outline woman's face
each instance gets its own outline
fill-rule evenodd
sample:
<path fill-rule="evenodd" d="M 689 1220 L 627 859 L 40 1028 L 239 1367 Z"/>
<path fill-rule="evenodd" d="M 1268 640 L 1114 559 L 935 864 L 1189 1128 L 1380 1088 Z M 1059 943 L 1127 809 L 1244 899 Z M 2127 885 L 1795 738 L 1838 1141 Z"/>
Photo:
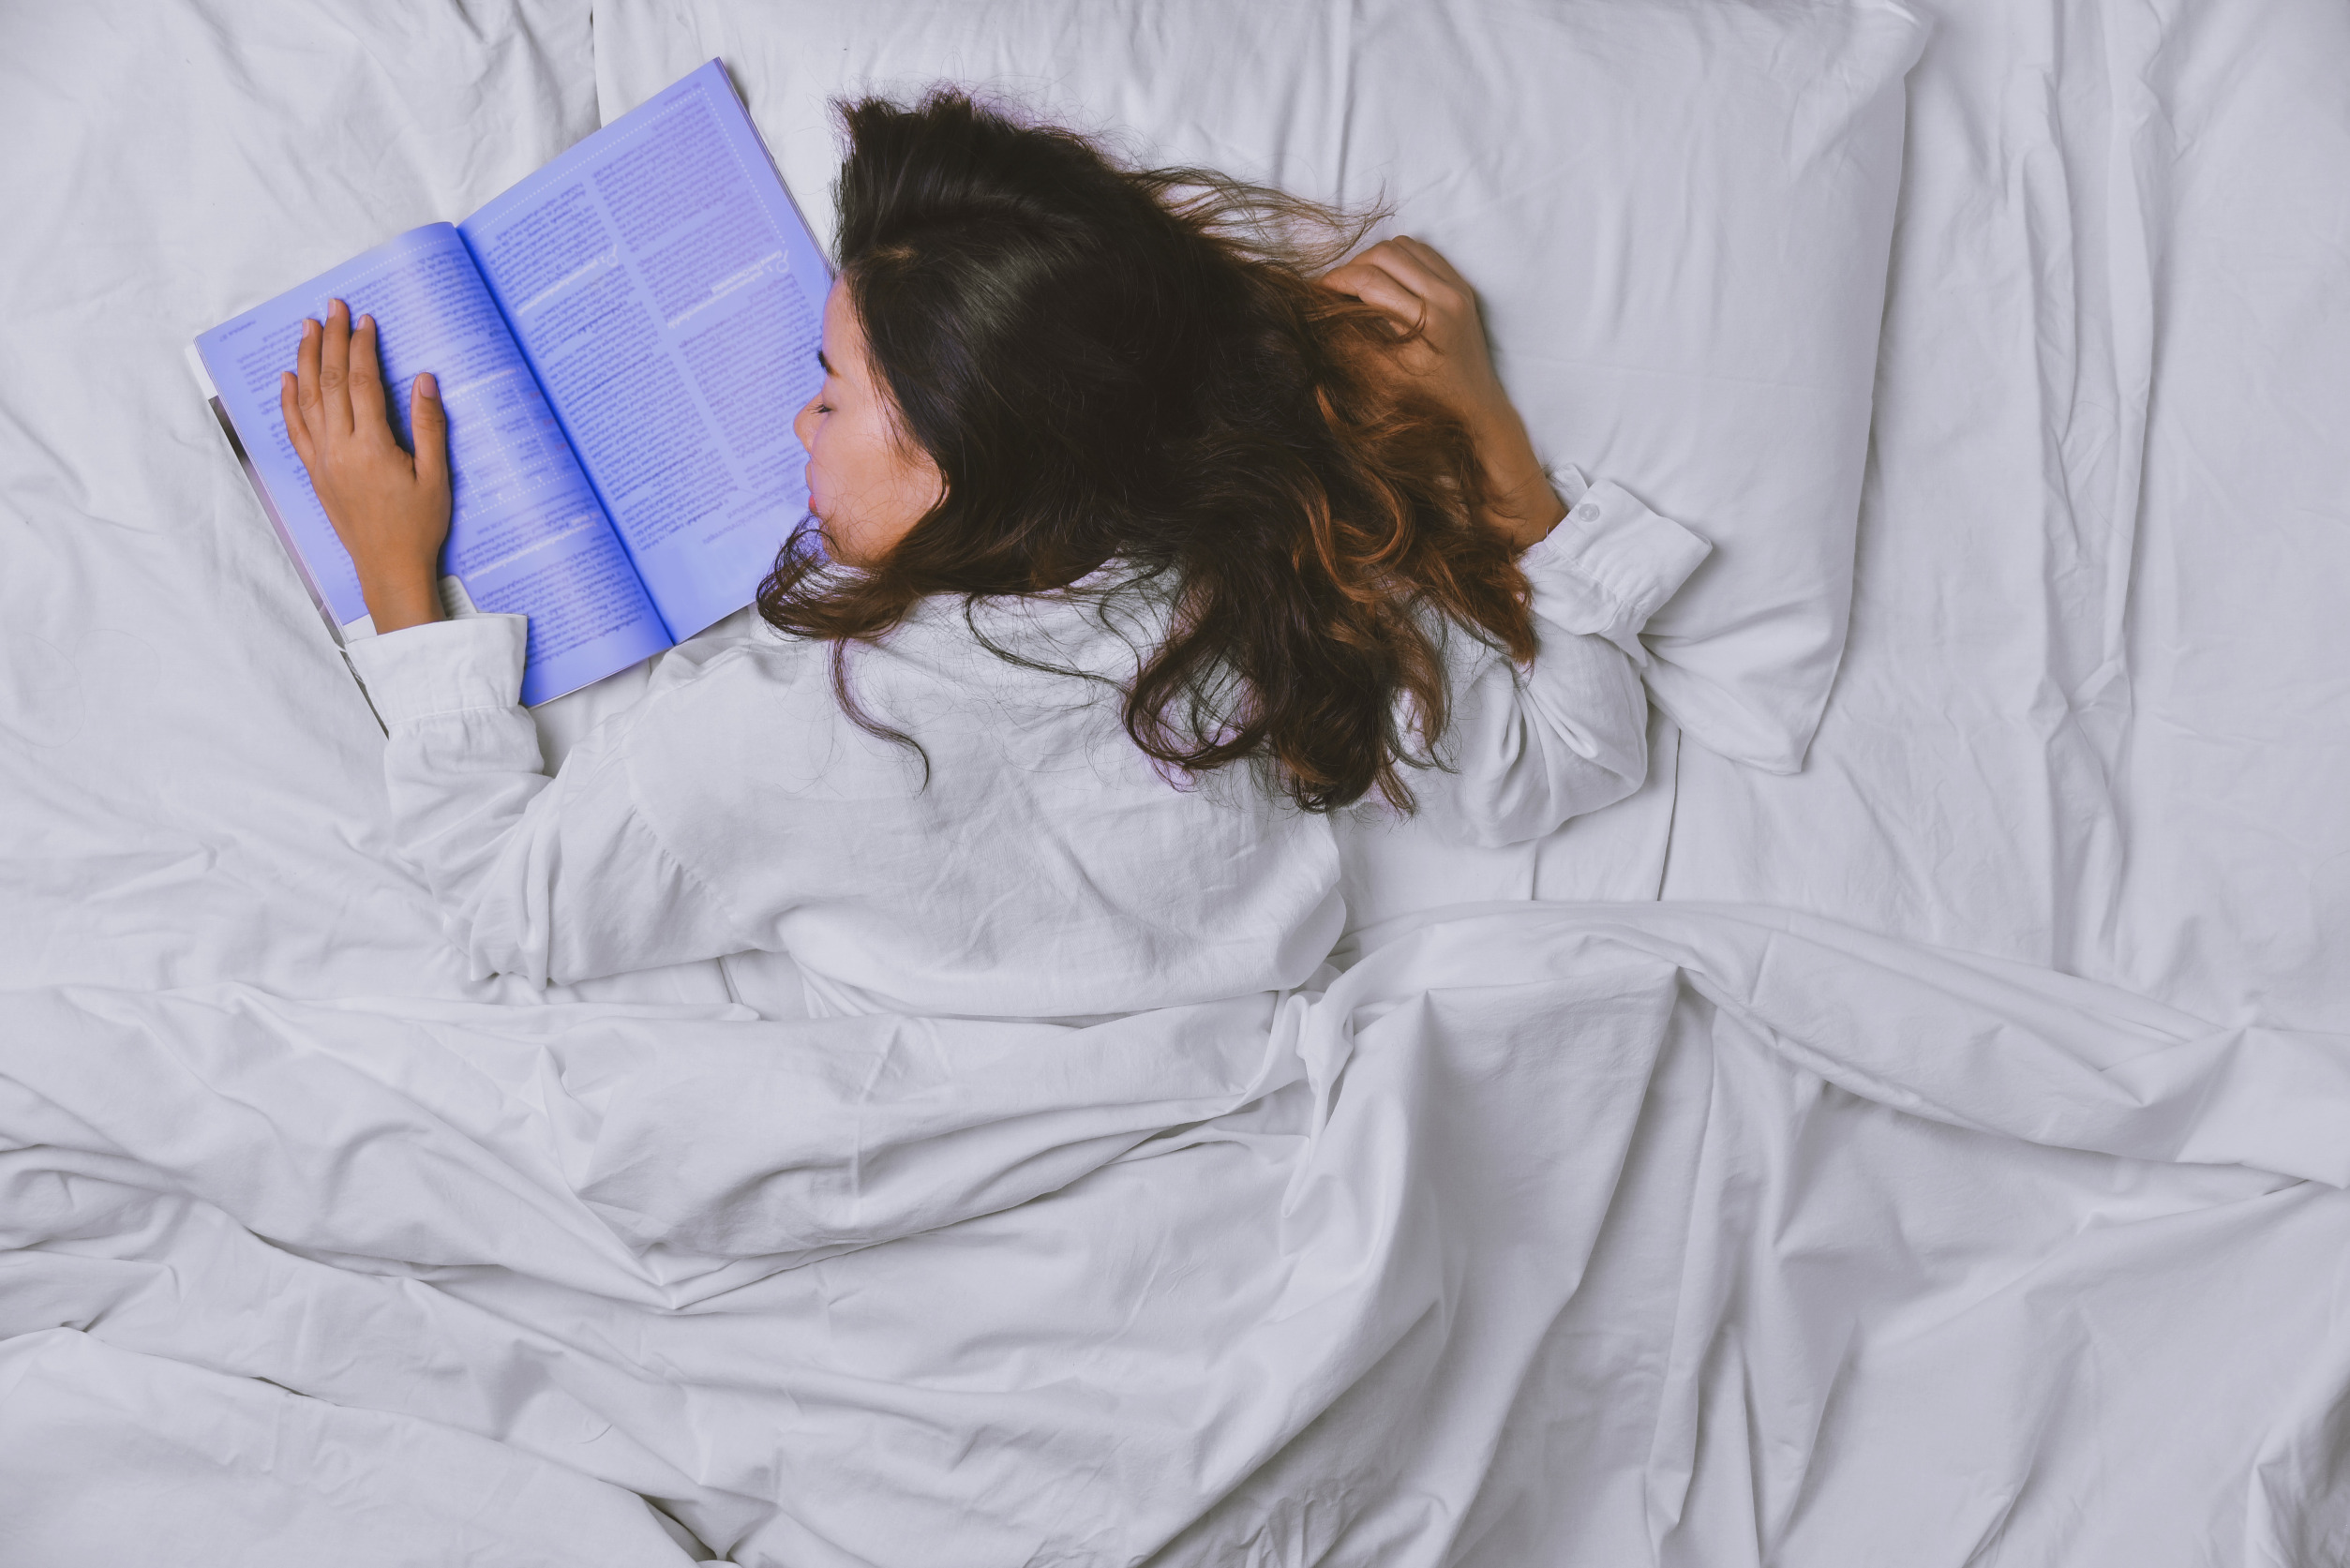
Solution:
<path fill-rule="evenodd" d="M 831 559 L 852 566 L 870 566 L 883 557 L 940 498 L 945 484 L 935 463 L 901 428 L 895 406 L 867 359 L 865 338 L 845 284 L 836 281 L 827 299 L 823 326 L 823 385 L 794 419 L 795 433 L 810 457 L 806 467 L 810 511 L 819 521 Z"/>

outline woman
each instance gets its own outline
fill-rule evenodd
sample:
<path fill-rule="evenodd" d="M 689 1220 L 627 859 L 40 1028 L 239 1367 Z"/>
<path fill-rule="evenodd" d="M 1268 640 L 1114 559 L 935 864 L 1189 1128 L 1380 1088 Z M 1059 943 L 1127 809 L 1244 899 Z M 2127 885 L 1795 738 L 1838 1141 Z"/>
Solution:
<path fill-rule="evenodd" d="M 443 903 L 450 933 L 483 969 L 561 981 L 752 949 L 788 951 L 805 974 L 812 1010 L 1042 1017 L 1095 1015 L 1297 986 L 1325 961 L 1343 925 L 1332 813 L 1414 808 L 1481 843 L 1526 841 L 1632 791 L 1646 769 L 1637 632 L 1708 548 L 1610 485 L 1561 500 L 1489 365 L 1472 291 L 1432 248 L 1394 239 L 1314 279 L 1347 240 L 1320 208 L 1197 171 L 1129 172 L 1074 133 L 1025 126 L 941 91 L 910 111 L 872 99 L 851 106 L 840 197 L 841 276 L 824 309 L 822 389 L 799 415 L 812 512 L 758 596 L 775 637 L 666 654 L 640 703 L 596 732 L 549 780 L 517 693 L 525 628 L 512 616 L 442 622 L 434 584 L 449 511 L 442 414 L 430 377 L 417 379 L 412 460 L 387 428 L 372 326 L 337 305 L 306 336 L 283 395 L 289 431 L 353 561 L 379 633 L 352 652 L 391 732 L 386 759 L 397 842 Z"/>

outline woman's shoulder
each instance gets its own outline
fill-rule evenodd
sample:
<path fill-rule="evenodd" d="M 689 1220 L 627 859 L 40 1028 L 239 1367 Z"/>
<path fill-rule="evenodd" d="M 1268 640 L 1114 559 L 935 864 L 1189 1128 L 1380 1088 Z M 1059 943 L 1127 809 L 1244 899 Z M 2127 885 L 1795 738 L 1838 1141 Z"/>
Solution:
<path fill-rule="evenodd" d="M 1011 670 L 1036 674 L 1080 669 L 1096 674 L 1131 673 L 1131 667 L 1163 633 L 1168 612 L 1162 594 L 1126 583 L 1102 593 L 1075 590 L 974 599 L 949 593 L 918 600 L 899 624 L 873 640 L 852 645 L 850 662 L 871 667 L 872 679 L 960 683 Z M 747 611 L 660 655 L 652 669 L 646 698 L 692 690 L 695 701 L 711 702 L 755 693 L 767 701 L 778 691 L 831 686 L 832 644 L 777 633 Z"/>
<path fill-rule="evenodd" d="M 733 695 L 798 688 L 813 675 L 821 679 L 825 649 L 823 644 L 780 636 L 746 612 L 661 653 L 652 665 L 643 699 L 648 706 L 721 702 Z"/>
<path fill-rule="evenodd" d="M 756 621 L 726 627 L 663 654 L 636 713 L 629 748 L 635 769 L 666 776 L 696 795 L 754 779 L 764 788 L 871 799 L 881 794 L 921 785 L 927 754 L 934 768 L 955 756 L 966 764 L 1017 759 L 997 753 L 1064 752 L 1072 734 L 1115 726 L 1120 698 L 1155 631 L 1152 605 L 1130 599 L 1106 604 L 1081 596 L 1040 595 L 967 603 L 957 595 L 924 601 L 902 623 L 876 641 L 846 645 L 784 636 Z M 889 738 L 905 735 L 923 749 Z"/>
<path fill-rule="evenodd" d="M 698 821 L 715 827 L 743 812 L 759 813 L 773 797 L 904 790 L 900 749 L 861 730 L 843 714 L 834 694 L 829 644 L 777 637 L 756 624 L 738 634 L 696 639 L 664 653 L 628 723 L 625 760 L 639 807 L 669 831 Z"/>

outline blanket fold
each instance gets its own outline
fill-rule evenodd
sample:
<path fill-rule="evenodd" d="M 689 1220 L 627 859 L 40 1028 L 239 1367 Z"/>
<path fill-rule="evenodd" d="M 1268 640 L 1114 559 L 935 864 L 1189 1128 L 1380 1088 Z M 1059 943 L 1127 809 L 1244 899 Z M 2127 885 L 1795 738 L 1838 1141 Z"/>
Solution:
<path fill-rule="evenodd" d="M 2068 1485 L 2148 1509 L 2230 1506 L 2273 1544 L 2324 1538 L 2350 1516 L 2326 1464 L 2333 1406 L 2301 1381 L 2343 1366 L 2337 1257 L 2350 1239 L 2350 1052 L 2333 1038 L 2214 1027 L 2103 987 L 1774 912 L 1724 905 L 1470 906 L 1394 925 L 1323 991 L 1068 1024 L 892 1017 L 770 1023 L 727 1008 L 290 1001 L 239 987 L 153 995 L 75 988 L 0 995 L 0 1452 L 143 1476 L 186 1561 L 276 1561 L 250 1500 L 292 1488 L 304 1531 L 381 1536 L 383 1502 L 492 1444 L 531 1496 L 650 1497 L 735 1562 L 840 1565 L 929 1561 L 943 1539 L 982 1561 L 1292 1564 L 1884 1559 L 1956 1564 Z M 2163 1448 L 2153 1408 L 2225 1387 L 2191 1455 Z M 127 1450 L 121 1423 L 194 1375 L 169 1443 Z M 2029 1434 L 2118 1406 L 2148 1412 L 2050 1457 Z M 300 1463 L 247 1464 L 262 1426 L 301 1448 Z M 49 1509 L 35 1561 L 79 1528 Z M 356 1492 L 332 1478 L 367 1463 L 393 1468 Z"/>

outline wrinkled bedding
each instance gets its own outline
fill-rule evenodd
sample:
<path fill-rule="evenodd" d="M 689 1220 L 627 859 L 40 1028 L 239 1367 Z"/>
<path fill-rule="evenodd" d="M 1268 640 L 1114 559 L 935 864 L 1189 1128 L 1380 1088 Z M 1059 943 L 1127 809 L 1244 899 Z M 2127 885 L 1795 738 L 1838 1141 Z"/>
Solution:
<path fill-rule="evenodd" d="M 2350 563 L 2350 271 L 2343 261 L 2350 223 L 2350 11 L 2329 0 L 2050 2 L 1935 7 L 1935 39 L 1909 79 L 1909 123 L 1846 661 L 1803 775 L 1770 778 L 1683 746 L 1667 898 L 1765 900 L 1918 938 L 2090 974 L 2210 1017 L 2350 1027 L 2350 619 L 2341 608 Z"/>
<path fill-rule="evenodd" d="M 2325 0 L 1942 6 L 1913 73 L 1849 644 L 1805 771 L 1770 778 L 1657 730 L 1659 767 L 1643 795 L 1479 881 L 1577 903 L 1400 914 L 1355 933 L 1350 968 L 1300 994 L 1069 1027 L 963 1021 L 795 1020 L 788 966 L 702 964 L 549 994 L 469 976 L 384 842 L 380 744 L 179 365 L 188 333 L 390 231 L 470 210 L 596 126 L 604 43 L 581 4 L 365 7 L 196 0 L 12 9 L 0 25 L 0 121 L 13 146 L 0 383 L 0 1562 L 387 1563 L 1065 1563 L 2320 1564 L 2349 1557 L 2350 986 L 2335 955 L 2350 903 L 2345 541 L 2350 19 Z M 1382 916 L 1459 894 L 1441 866 L 1397 861 L 1363 903 Z M 550 755 L 632 689 L 626 678 L 541 712 Z"/>
<path fill-rule="evenodd" d="M 792 1024 L 637 1007 L 290 1003 L 235 985 L 163 996 L 75 989 L 9 997 L 0 1173 L 11 1246 L 0 1281 L 0 1531 L 13 1561 L 61 1562 L 217 1538 L 224 1519 L 251 1521 L 238 1561 L 677 1561 L 589 1479 L 655 1499 L 711 1549 L 753 1563 L 1078 1562 L 1960 1561 L 2061 1541 L 2076 1561 L 2289 1561 L 2350 1528 L 2350 1500 L 2327 1487 L 2350 1238 L 2350 1041 L 2218 1029 L 2092 984 L 1759 910 L 1521 904 L 1399 928 L 1324 994 L 1152 1012 L 1093 1027 L 862 1018 Z"/>

